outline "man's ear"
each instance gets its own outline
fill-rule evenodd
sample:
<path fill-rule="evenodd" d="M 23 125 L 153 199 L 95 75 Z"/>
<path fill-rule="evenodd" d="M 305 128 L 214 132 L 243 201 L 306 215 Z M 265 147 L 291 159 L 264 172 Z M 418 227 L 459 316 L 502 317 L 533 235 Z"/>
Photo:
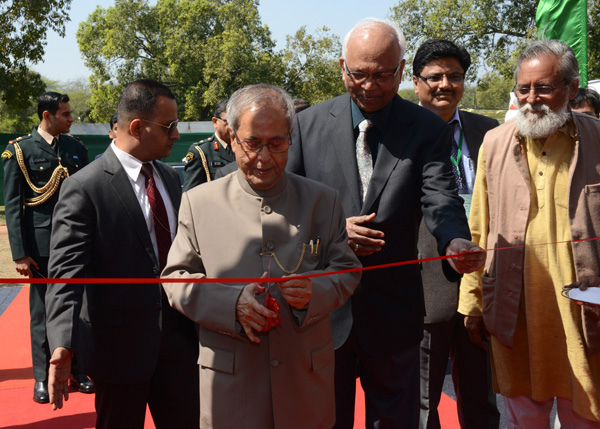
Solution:
<path fill-rule="evenodd" d="M 42 120 L 49 121 L 52 114 L 47 110 L 45 110 L 42 114 Z"/>
<path fill-rule="evenodd" d="M 140 139 L 142 131 L 143 126 L 142 121 L 141 119 L 134 119 L 129 123 L 129 128 L 130 134 L 138 139 Z"/>
<path fill-rule="evenodd" d="M 577 79 L 575 80 L 569 84 L 569 101 L 574 99 L 577 95 L 579 86 L 579 79 Z"/>

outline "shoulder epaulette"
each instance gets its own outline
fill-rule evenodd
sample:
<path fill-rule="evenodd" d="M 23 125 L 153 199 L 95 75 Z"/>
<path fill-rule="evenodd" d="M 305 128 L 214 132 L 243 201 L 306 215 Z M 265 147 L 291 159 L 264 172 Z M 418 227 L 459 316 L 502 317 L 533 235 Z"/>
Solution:
<path fill-rule="evenodd" d="M 18 137 L 14 140 L 11 140 L 7 143 L 13 145 L 15 144 L 15 143 L 20 141 L 27 137 L 31 137 L 31 134 L 30 134 L 26 136 L 22 136 Z"/>

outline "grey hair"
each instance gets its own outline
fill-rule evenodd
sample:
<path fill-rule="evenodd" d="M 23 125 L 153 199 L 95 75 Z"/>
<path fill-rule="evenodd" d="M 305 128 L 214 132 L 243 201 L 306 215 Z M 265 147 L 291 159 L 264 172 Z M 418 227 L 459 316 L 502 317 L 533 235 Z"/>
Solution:
<path fill-rule="evenodd" d="M 406 40 L 404 35 L 398 24 L 393 21 L 387 19 L 371 18 L 365 18 L 357 23 L 344 37 L 342 51 L 342 57 L 345 61 L 347 54 L 347 46 L 351 38 L 365 30 L 376 28 L 385 27 L 390 31 L 390 35 L 397 41 L 400 49 L 400 62 L 403 59 L 406 51 Z"/>
<path fill-rule="evenodd" d="M 268 104 L 278 105 L 285 113 L 289 123 L 290 130 L 293 124 L 295 112 L 294 107 L 294 103 L 290 95 L 284 90 L 277 86 L 266 84 L 256 84 L 254 85 L 249 85 L 237 90 L 230 98 L 227 104 L 227 116 L 228 122 L 234 131 L 238 129 L 242 111 L 251 107 L 259 107 Z"/>
<path fill-rule="evenodd" d="M 515 83 L 517 78 L 522 62 L 534 59 L 538 59 L 542 57 L 551 56 L 555 57 L 559 63 L 559 73 L 566 82 L 568 84 L 579 79 L 579 66 L 574 51 L 570 46 L 559 40 L 537 40 L 530 43 L 523 53 L 519 56 L 514 74 Z"/>

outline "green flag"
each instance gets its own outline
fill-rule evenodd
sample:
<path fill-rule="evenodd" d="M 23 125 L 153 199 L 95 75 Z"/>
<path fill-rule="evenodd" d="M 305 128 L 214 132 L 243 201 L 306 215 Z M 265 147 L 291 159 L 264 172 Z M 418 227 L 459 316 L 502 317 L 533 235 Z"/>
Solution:
<path fill-rule="evenodd" d="M 587 22 L 587 0 L 540 0 L 537 10 L 536 18 L 539 39 L 557 39 L 562 41 L 571 46 L 575 53 L 579 64 L 580 82 L 580 87 L 587 86 L 588 77 Z"/>

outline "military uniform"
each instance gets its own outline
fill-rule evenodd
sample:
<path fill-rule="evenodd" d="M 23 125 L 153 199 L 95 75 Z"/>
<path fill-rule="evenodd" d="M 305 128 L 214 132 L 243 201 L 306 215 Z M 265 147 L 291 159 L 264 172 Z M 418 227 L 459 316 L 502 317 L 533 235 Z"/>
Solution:
<path fill-rule="evenodd" d="M 229 145 L 227 149 L 223 147 L 214 134 L 211 137 L 191 145 L 186 156 L 185 174 L 183 188 L 184 192 L 198 185 L 214 179 L 217 170 L 235 160 L 234 154 L 232 153 Z"/>
<path fill-rule="evenodd" d="M 47 267 L 49 254 L 52 213 L 58 198 L 60 186 L 65 177 L 73 174 L 88 164 L 87 148 L 77 139 L 65 134 L 58 136 L 57 149 L 50 145 L 39 133 L 36 126 L 29 136 L 21 137 L 9 143 L 1 156 L 4 170 L 4 192 L 6 221 L 13 261 L 29 256 L 39 265 L 39 274 L 35 273 L 34 277 L 47 276 Z M 50 354 L 46 337 L 45 316 L 45 294 L 47 285 L 39 284 L 30 286 L 31 343 L 34 377 L 36 381 L 47 382 Z"/>

